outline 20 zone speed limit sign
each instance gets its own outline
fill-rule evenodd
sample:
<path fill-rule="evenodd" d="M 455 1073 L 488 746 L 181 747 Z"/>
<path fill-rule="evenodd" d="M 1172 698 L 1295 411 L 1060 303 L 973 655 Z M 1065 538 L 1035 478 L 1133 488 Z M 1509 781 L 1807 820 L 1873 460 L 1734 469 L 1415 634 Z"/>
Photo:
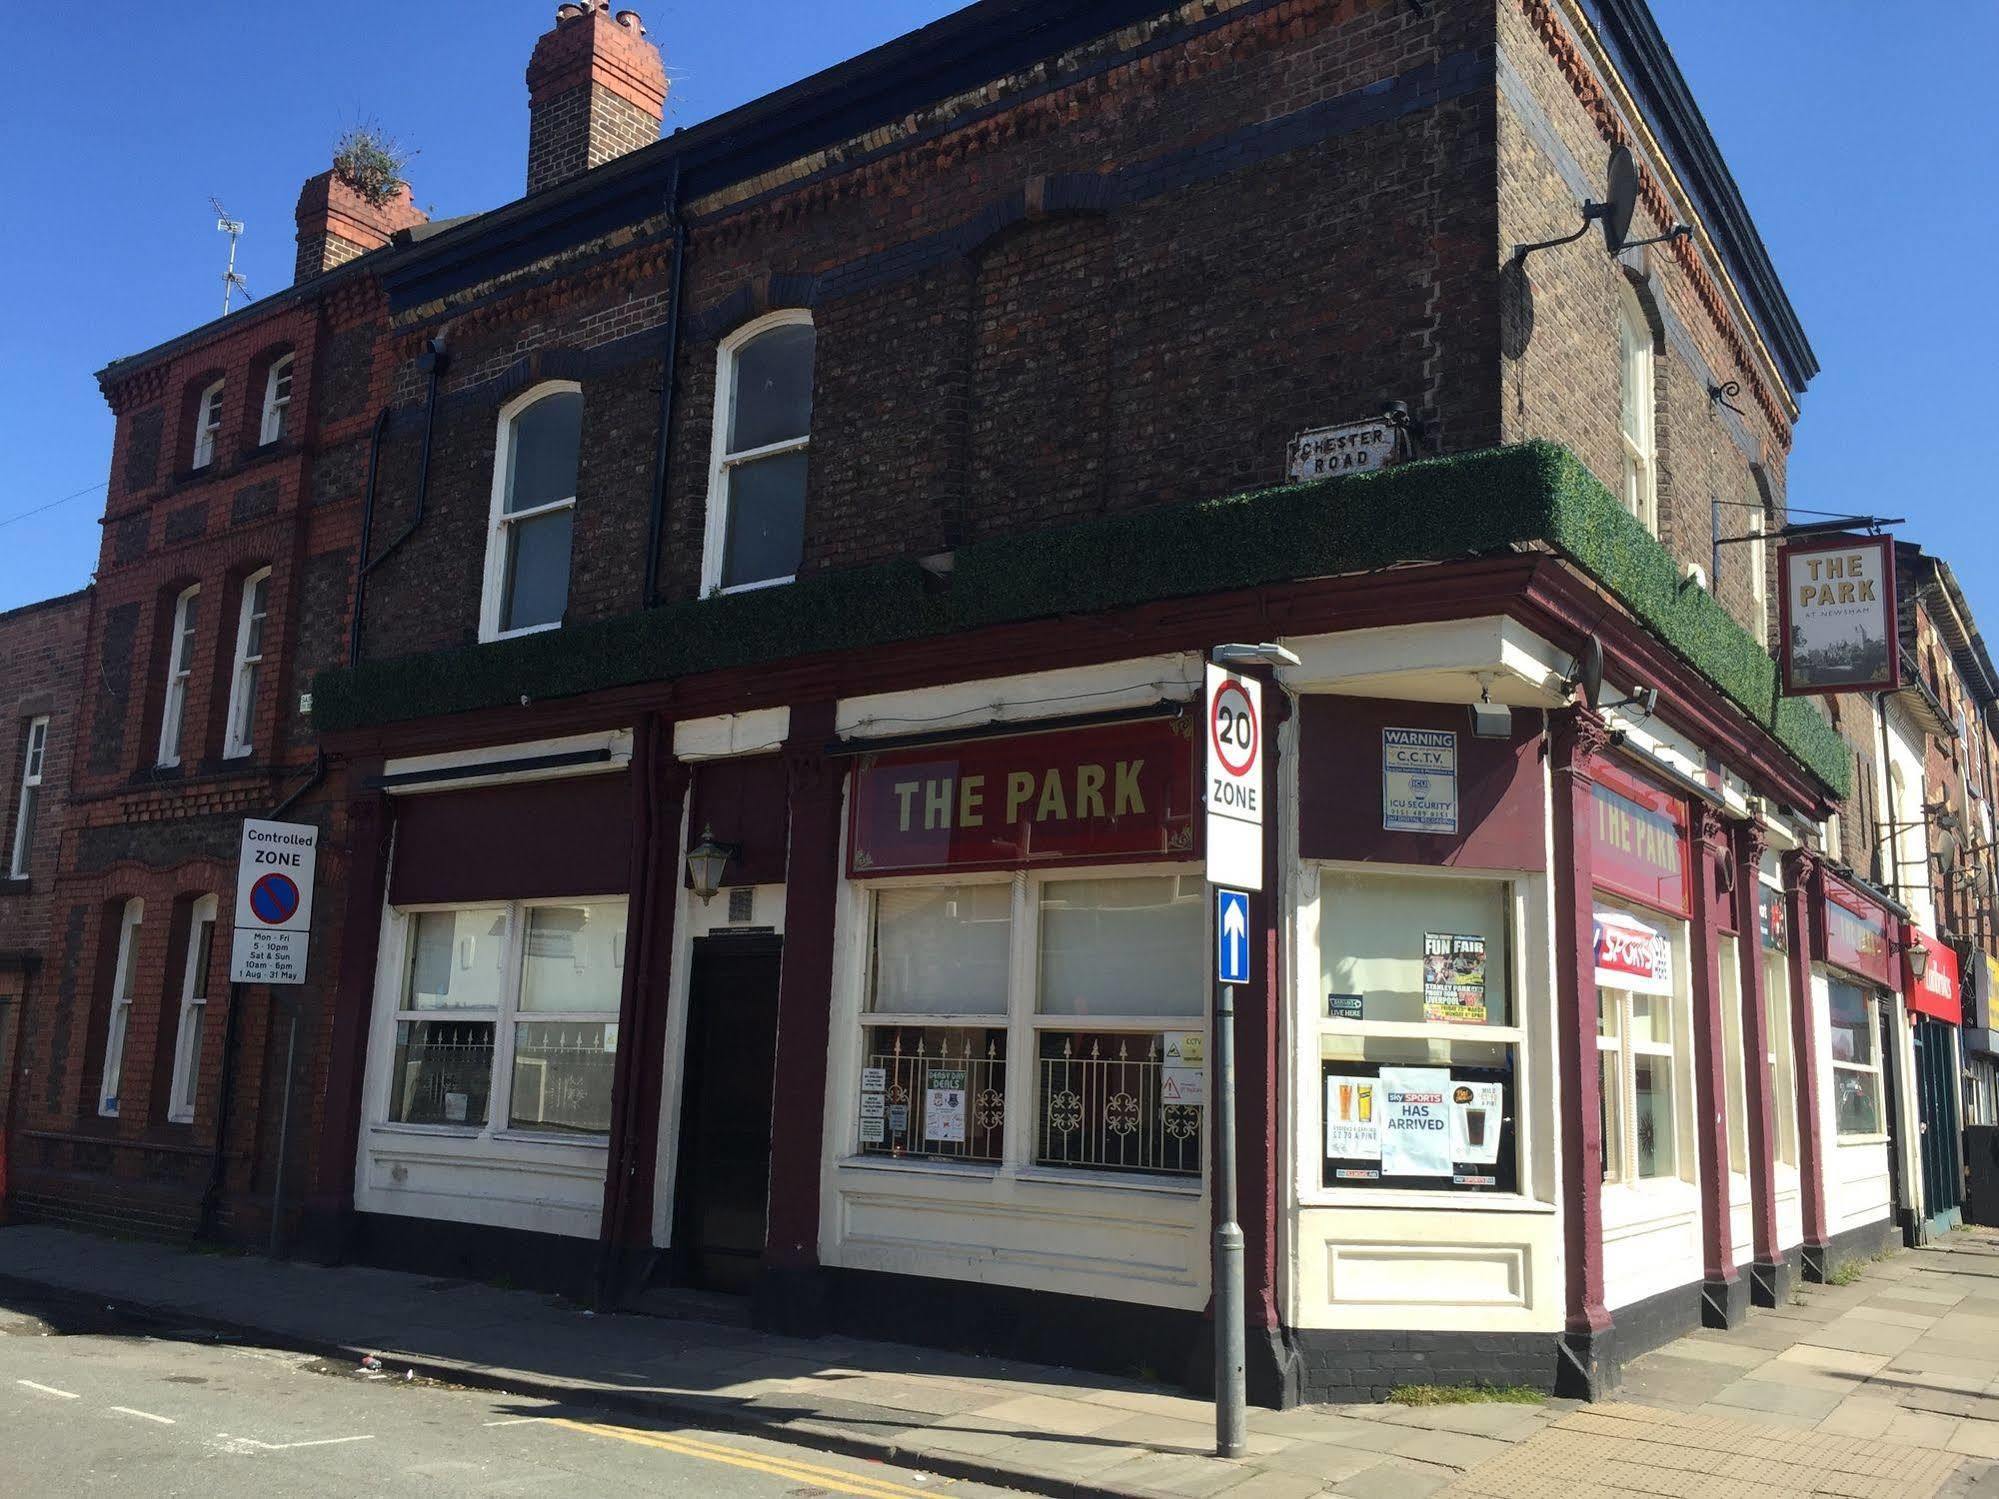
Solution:
<path fill-rule="evenodd" d="M 1207 877 L 1210 883 L 1253 892 L 1262 888 L 1262 772 L 1263 738 L 1260 683 L 1209 664 L 1206 673 L 1206 769 L 1203 798 L 1206 809 Z"/>

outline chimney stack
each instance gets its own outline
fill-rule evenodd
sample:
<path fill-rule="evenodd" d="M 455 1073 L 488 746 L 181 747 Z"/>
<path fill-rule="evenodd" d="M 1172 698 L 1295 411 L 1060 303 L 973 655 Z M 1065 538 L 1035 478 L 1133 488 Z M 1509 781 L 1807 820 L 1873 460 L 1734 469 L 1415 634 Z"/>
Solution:
<path fill-rule="evenodd" d="M 333 168 L 306 180 L 296 206 L 297 248 L 295 283 L 304 281 L 388 244 L 393 233 L 425 222 L 428 216 L 414 205 L 408 183 L 396 182 L 394 195 L 378 204 Z"/>
<path fill-rule="evenodd" d="M 557 8 L 555 27 L 539 39 L 527 69 L 531 116 L 527 190 L 531 194 L 659 140 L 668 85 L 659 49 L 650 42 L 635 10 L 612 11 L 608 0 L 567 0 Z"/>

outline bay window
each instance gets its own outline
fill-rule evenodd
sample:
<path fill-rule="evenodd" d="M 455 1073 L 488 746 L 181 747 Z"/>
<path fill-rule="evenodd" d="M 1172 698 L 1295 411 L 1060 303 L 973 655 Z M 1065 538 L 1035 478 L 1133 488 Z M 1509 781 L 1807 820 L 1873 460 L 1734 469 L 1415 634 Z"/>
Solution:
<path fill-rule="evenodd" d="M 46 758 L 49 717 L 42 715 L 29 720 L 22 748 L 22 772 L 9 865 L 9 876 L 15 879 L 28 878 L 36 822 Z"/>
<path fill-rule="evenodd" d="M 197 584 L 179 594 L 174 607 L 168 644 L 167 674 L 162 705 L 157 761 L 158 766 L 170 767 L 179 765 L 184 714 L 193 667 L 200 589 Z"/>
<path fill-rule="evenodd" d="M 785 310 L 751 324 L 723 344 L 719 356 L 715 429 L 702 580 L 703 592 L 732 591 L 791 581 L 802 562 L 805 497 L 811 429 L 816 334 L 809 312 Z"/>
<path fill-rule="evenodd" d="M 880 885 L 870 891 L 868 986 L 864 1005 L 857 1135 L 860 1156 L 1198 1177 L 1202 1169 L 1206 988 L 1204 887 L 1198 876 L 1012 874 L 939 883 Z M 1009 1072 L 1009 1053 L 1032 1058 L 1026 1078 Z"/>
<path fill-rule="evenodd" d="M 581 387 L 573 382 L 547 382 L 504 405 L 500 414 L 480 629 L 481 641 L 560 627 L 567 604 L 580 459 L 583 406 Z"/>
<path fill-rule="evenodd" d="M 250 755 L 254 747 L 253 733 L 257 702 L 257 690 L 263 661 L 267 603 L 271 569 L 265 568 L 247 577 L 243 583 L 231 681 L 225 756 L 232 758 Z"/>
<path fill-rule="evenodd" d="M 213 950 L 219 899 L 210 894 L 197 900 L 191 907 L 187 953 L 184 964 L 168 1114 L 170 1123 L 192 1123 L 194 1118 Z"/>
<path fill-rule="evenodd" d="M 1323 1107 L 1322 1186 L 1518 1192 L 1517 1118 L 1520 1045 L 1515 972 L 1518 889 L 1505 880 L 1327 870 L 1321 875 L 1319 944 L 1323 1002 L 1317 1039 Z"/>
<path fill-rule="evenodd" d="M 626 901 L 619 899 L 517 903 L 405 912 L 400 989 L 386 1117 L 391 1123 L 479 1132 L 506 1131 L 596 1137 L 608 1135 L 626 940 Z"/>
<path fill-rule="evenodd" d="M 119 1115 L 123 1064 L 130 1012 L 136 986 L 136 946 L 144 915 L 144 900 L 133 897 L 122 908 L 100 1081 L 98 1114 L 114 1118 Z"/>
<path fill-rule="evenodd" d="M 1876 1034 L 1877 999 L 1857 985 L 1836 978 L 1828 980 L 1836 1135 L 1843 1137 L 1871 1137 L 1881 1135 L 1880 1065 Z"/>

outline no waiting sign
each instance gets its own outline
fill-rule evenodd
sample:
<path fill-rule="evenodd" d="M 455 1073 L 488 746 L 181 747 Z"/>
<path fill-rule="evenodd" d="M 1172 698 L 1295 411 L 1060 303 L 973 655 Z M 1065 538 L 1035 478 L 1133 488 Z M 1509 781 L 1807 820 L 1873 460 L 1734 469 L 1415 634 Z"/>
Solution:
<path fill-rule="evenodd" d="M 242 830 L 234 918 L 231 982 L 295 986 L 305 982 L 315 870 L 318 829 L 312 825 L 246 820 Z"/>
<path fill-rule="evenodd" d="M 1263 850 L 1262 764 L 1264 747 L 1260 683 L 1209 664 L 1206 673 L 1206 769 L 1203 798 L 1206 810 L 1207 877 L 1210 883 L 1246 891 L 1262 890 Z"/>

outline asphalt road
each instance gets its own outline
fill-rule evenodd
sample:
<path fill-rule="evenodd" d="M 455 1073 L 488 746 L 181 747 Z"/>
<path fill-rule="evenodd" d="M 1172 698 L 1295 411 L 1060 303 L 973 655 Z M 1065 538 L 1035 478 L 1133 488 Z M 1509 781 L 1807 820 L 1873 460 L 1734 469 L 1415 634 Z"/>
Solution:
<path fill-rule="evenodd" d="M 137 1323 L 97 1306 L 0 1294 L 0 1494 L 16 1499 L 95 1494 L 261 1499 L 280 1494 L 438 1499 L 459 1495 L 557 1496 L 698 1494 L 704 1499 L 814 1499 L 821 1495 L 876 1499 L 1011 1499 L 1002 1491 L 742 1436 L 681 1428 L 650 1428 L 627 1416 L 404 1379 L 399 1368 L 374 1373 L 282 1351 L 219 1341 L 208 1334 Z"/>

